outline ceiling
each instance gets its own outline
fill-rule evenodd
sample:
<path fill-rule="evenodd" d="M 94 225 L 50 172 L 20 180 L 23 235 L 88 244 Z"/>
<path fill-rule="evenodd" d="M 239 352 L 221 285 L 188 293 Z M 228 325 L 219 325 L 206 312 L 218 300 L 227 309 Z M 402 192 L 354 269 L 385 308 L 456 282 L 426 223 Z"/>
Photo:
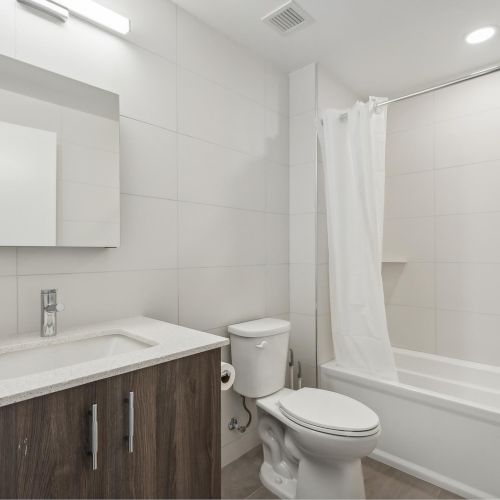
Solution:
<path fill-rule="evenodd" d="M 500 26 L 500 0 L 295 0 L 312 15 L 316 22 L 310 26 L 287 36 L 280 35 L 259 20 L 268 12 L 283 4 L 286 0 L 174 0 L 177 4 L 209 25 L 269 60 L 285 71 L 290 71 L 316 60 L 339 80 L 362 96 L 373 95 L 392 97 L 452 78 L 500 62 L 500 34 L 483 44 L 471 45 L 465 43 L 464 38 L 467 33 L 481 26 L 492 25 Z"/>

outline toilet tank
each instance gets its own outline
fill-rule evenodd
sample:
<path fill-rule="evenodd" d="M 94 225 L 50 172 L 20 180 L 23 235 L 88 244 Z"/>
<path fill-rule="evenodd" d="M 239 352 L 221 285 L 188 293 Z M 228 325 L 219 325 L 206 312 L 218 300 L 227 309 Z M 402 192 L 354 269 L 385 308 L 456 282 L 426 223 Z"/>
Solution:
<path fill-rule="evenodd" d="M 285 379 L 290 328 L 290 323 L 284 320 L 269 318 L 265 318 L 229 326 L 228 330 L 230 334 L 231 344 L 232 364 L 235 369 L 236 375 L 233 387 L 235 391 L 244 396 L 254 398 L 264 397 L 281 389 L 285 386 Z"/>

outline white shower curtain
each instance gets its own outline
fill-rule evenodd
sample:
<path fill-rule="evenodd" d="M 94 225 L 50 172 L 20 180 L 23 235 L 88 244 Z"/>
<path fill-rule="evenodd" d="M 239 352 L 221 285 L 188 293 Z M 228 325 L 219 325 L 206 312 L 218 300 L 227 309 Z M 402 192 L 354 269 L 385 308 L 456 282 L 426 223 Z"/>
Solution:
<path fill-rule="evenodd" d="M 324 161 L 329 259 L 330 297 L 333 339 L 336 361 L 342 367 L 367 373 L 379 378 L 396 380 L 397 376 L 387 328 L 381 272 L 385 169 L 386 109 L 375 110 L 374 104 L 383 100 L 371 97 L 367 103 L 357 102 L 349 111 L 327 110 L 322 113 L 320 128 L 320 140 Z"/>

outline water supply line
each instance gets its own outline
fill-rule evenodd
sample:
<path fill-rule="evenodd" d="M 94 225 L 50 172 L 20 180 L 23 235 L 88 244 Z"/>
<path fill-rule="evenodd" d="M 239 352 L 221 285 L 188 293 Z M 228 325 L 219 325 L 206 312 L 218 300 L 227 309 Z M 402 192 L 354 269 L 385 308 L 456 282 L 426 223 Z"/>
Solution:
<path fill-rule="evenodd" d="M 250 410 L 248 409 L 245 396 L 241 395 L 242 400 L 242 404 L 244 409 L 248 415 L 248 420 L 246 424 L 242 425 L 238 423 L 238 419 L 236 417 L 232 417 L 228 425 L 229 430 L 237 430 L 241 433 L 244 433 L 250 427 L 252 420 L 252 414 Z"/>

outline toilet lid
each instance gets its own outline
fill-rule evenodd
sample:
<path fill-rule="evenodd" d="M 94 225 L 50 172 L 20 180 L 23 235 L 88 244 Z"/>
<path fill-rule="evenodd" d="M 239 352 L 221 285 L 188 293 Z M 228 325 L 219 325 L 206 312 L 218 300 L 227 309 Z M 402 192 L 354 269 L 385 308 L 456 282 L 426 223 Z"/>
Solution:
<path fill-rule="evenodd" d="M 324 390 L 311 388 L 303 388 L 283 398 L 279 403 L 280 410 L 286 416 L 297 423 L 306 427 L 326 433 L 355 436 L 375 434 L 378 430 L 379 422 L 377 414 L 372 410 L 360 402 L 342 394 Z"/>

